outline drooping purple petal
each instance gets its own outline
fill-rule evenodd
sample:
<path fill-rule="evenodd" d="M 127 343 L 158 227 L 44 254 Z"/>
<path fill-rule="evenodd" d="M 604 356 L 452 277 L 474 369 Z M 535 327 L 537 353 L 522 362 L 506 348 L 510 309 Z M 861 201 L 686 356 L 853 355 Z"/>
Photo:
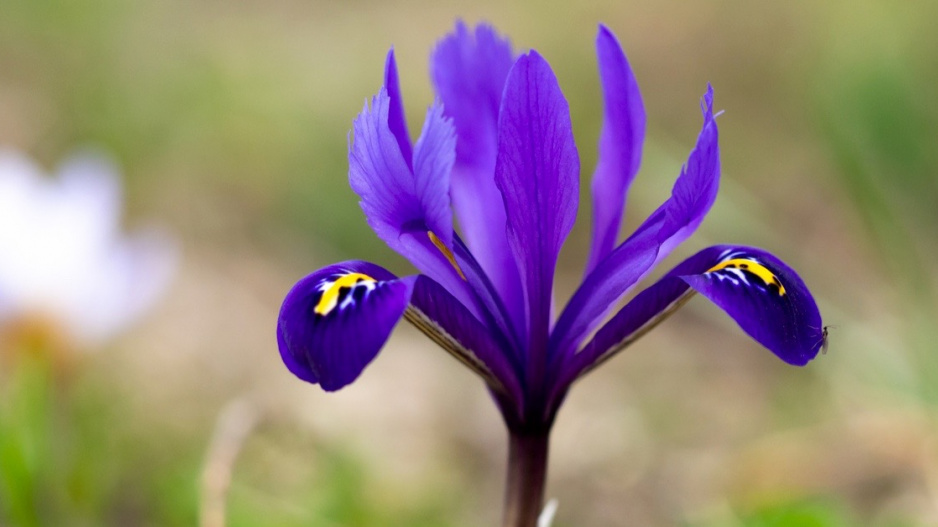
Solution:
<path fill-rule="evenodd" d="M 406 121 L 395 56 L 393 48 L 387 54 L 384 77 L 384 85 L 389 95 L 388 127 L 396 138 L 405 161 L 412 168 L 413 151 Z"/>
<path fill-rule="evenodd" d="M 455 155 L 455 137 L 451 122 L 442 116 L 442 107 L 437 103 L 430 107 L 414 152 L 413 170 L 406 164 L 397 138 L 388 125 L 391 100 L 385 88 L 371 100 L 371 108 L 365 107 L 354 123 L 354 139 L 349 148 L 349 181 L 352 188 L 361 198 L 360 204 L 371 227 L 380 238 L 424 273 L 443 285 L 479 317 L 479 311 L 470 288 L 451 261 L 452 219 L 449 207 L 449 174 Z"/>
<path fill-rule="evenodd" d="M 523 399 L 519 379 L 506 351 L 507 342 L 499 338 L 499 332 L 479 321 L 458 301 L 441 286 L 425 276 L 417 276 L 410 307 L 404 315 L 408 320 L 457 359 L 481 376 L 499 397 L 513 406 L 520 413 Z"/>
<path fill-rule="evenodd" d="M 599 155 L 591 186 L 593 210 L 592 242 L 586 268 L 586 275 L 612 250 L 616 243 L 629 187 L 639 169 L 645 133 L 646 115 L 638 85 L 626 57 L 613 33 L 604 26 L 600 26 L 596 41 L 597 52 L 604 99 L 604 120 L 599 141 Z"/>
<path fill-rule="evenodd" d="M 506 302 L 516 325 L 523 324 L 523 297 L 517 267 L 508 244 L 506 228 L 507 220 L 502 196 L 495 184 L 494 172 L 497 152 L 498 113 L 505 82 L 515 59 L 510 43 L 496 34 L 490 26 L 481 24 L 470 30 L 459 20 L 454 31 L 438 43 L 431 56 L 431 75 L 438 96 L 443 102 L 445 114 L 453 119 L 457 134 L 456 160 L 450 183 L 452 201 L 464 239 L 499 293 Z"/>
<path fill-rule="evenodd" d="M 654 284 L 637 295 L 597 332 L 593 339 L 564 366 L 556 384 L 558 393 L 563 391 L 578 377 L 629 345 L 663 320 L 690 298 L 695 291 L 704 295 L 724 310 L 752 337 L 788 364 L 802 366 L 815 357 L 823 343 L 821 317 L 815 301 L 800 277 L 786 264 L 771 254 L 756 248 L 736 246 L 715 246 L 703 250 L 678 265 Z"/>
<path fill-rule="evenodd" d="M 787 363 L 802 367 L 816 356 L 823 342 L 821 316 L 812 295 L 796 272 L 773 255 L 763 250 L 747 247 L 723 247 L 718 263 L 705 271 L 698 269 L 697 273 L 681 276 L 689 285 L 729 314 L 744 331 Z"/>
<path fill-rule="evenodd" d="M 696 230 L 715 200 L 719 182 L 720 170 L 718 132 L 712 109 L 713 99 L 713 87 L 709 87 L 702 101 L 704 122 L 696 144 L 673 187 L 671 197 L 664 203 L 625 241 L 600 262 L 575 293 L 558 320 L 551 337 L 551 352 L 554 357 L 572 354 L 585 336 L 594 329 L 619 299 L 644 277 L 679 244 Z"/>
<path fill-rule="evenodd" d="M 354 381 L 379 352 L 399 319 L 403 316 L 462 363 L 481 376 L 502 404 L 520 413 L 522 401 L 521 390 L 516 371 L 504 349 L 506 345 L 499 332 L 481 322 L 443 287 L 428 277 L 421 275 L 399 279 L 379 266 L 364 261 L 348 261 L 326 267 L 307 276 L 293 287 L 284 300 L 278 321 L 277 338 L 282 359 L 289 370 L 302 380 L 319 384 L 327 391 L 337 390 Z"/>
<path fill-rule="evenodd" d="M 499 146 L 495 174 L 496 183 L 503 196 L 507 214 L 509 244 L 521 271 L 527 316 L 529 377 L 542 383 L 552 296 L 552 284 L 558 253 L 575 220 L 578 202 L 579 160 L 572 132 L 568 106 L 550 66 L 537 52 L 532 51 L 519 58 L 508 77 L 499 115 Z"/>
<path fill-rule="evenodd" d="M 354 381 L 377 354 L 404 313 L 412 292 L 414 277 L 399 279 L 379 266 L 363 261 L 348 261 L 326 267 L 309 275 L 297 283 L 286 296 L 279 315 L 277 333 L 281 357 L 288 369 L 303 381 L 320 384 L 325 391 L 335 391 Z"/>

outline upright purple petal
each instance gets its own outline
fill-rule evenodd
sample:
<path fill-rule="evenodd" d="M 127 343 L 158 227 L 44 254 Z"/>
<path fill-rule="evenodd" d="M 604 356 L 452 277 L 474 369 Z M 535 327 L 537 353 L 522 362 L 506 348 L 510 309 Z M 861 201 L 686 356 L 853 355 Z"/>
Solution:
<path fill-rule="evenodd" d="M 449 178 L 454 161 L 453 152 L 455 148 L 456 139 L 452 122 L 444 117 L 442 105 L 437 102 L 429 108 L 421 134 L 415 146 L 413 164 L 415 189 L 416 195 L 420 197 L 424 220 L 428 230 L 434 233 L 444 246 L 452 250 L 453 232 L 452 215 L 449 196 Z"/>
<path fill-rule="evenodd" d="M 395 56 L 393 48 L 387 54 L 384 77 L 384 86 L 388 93 L 390 101 L 388 115 L 388 127 L 396 138 L 403 156 L 408 166 L 412 166 L 412 147 L 406 121 Z"/>
<path fill-rule="evenodd" d="M 302 380 L 320 384 L 325 391 L 335 391 L 354 381 L 378 353 L 407 307 L 413 286 L 413 278 L 397 279 L 386 270 L 368 262 L 348 261 L 324 268 L 311 274 L 296 284 L 286 296 L 279 315 L 277 333 L 281 357 L 289 370 Z"/>
<path fill-rule="evenodd" d="M 594 338 L 565 364 L 556 383 L 555 400 L 577 378 L 620 351 L 658 324 L 698 291 L 727 312 L 750 336 L 787 363 L 802 366 L 815 357 L 823 344 L 821 316 L 812 295 L 796 272 L 776 257 L 760 249 L 737 246 L 716 246 L 702 250 L 675 267 L 657 282 L 637 295 L 597 332 Z"/>
<path fill-rule="evenodd" d="M 623 243 L 602 260 L 575 293 L 558 320 L 551 338 L 551 351 L 553 357 L 571 354 L 587 334 L 594 329 L 619 299 L 644 277 L 679 244 L 696 230 L 715 200 L 719 182 L 720 168 L 717 126 L 713 114 L 713 88 L 709 87 L 702 101 L 704 122 L 696 144 L 673 187 L 671 197 L 663 204 Z"/>
<path fill-rule="evenodd" d="M 391 101 L 385 89 L 372 99 L 371 109 L 365 107 L 354 123 L 354 142 L 350 148 L 350 162 L 349 183 L 361 199 L 361 205 L 371 224 L 382 239 L 399 236 L 400 232 L 433 230 L 439 236 L 452 231 L 452 220 L 449 212 L 448 179 L 454 157 L 455 137 L 451 123 L 443 118 L 440 105 L 433 105 L 428 112 L 414 157 L 419 161 L 413 172 L 406 163 L 395 136 L 387 125 Z"/>
<path fill-rule="evenodd" d="M 646 115 L 638 85 L 626 57 L 613 33 L 604 26 L 600 26 L 596 44 L 604 102 L 604 120 L 599 141 L 599 155 L 591 186 L 593 207 L 592 243 L 586 267 L 587 276 L 616 244 L 628 190 L 640 166 L 646 125 Z"/>
<path fill-rule="evenodd" d="M 444 103 L 447 115 L 454 120 L 459 140 L 457 147 L 457 165 L 470 168 L 487 169 L 489 182 L 494 186 L 493 172 L 497 150 L 497 120 L 504 85 L 515 59 L 510 42 L 500 37 L 491 26 L 480 24 L 471 32 L 462 21 L 458 21 L 455 30 L 437 44 L 431 55 L 431 76 L 438 95 Z"/>
<path fill-rule="evenodd" d="M 549 64 L 534 51 L 520 57 L 508 76 L 499 117 L 499 146 L 495 174 L 496 183 L 503 196 L 507 215 L 509 244 L 521 271 L 528 324 L 528 381 L 542 382 L 552 297 L 552 285 L 558 253 L 575 220 L 578 202 L 579 160 L 572 132 L 568 106 Z"/>
<path fill-rule="evenodd" d="M 441 106 L 435 103 L 429 110 L 414 152 L 413 171 L 406 163 L 397 138 L 389 127 L 390 98 L 383 88 L 372 100 L 371 107 L 365 107 L 354 123 L 354 142 L 350 144 L 349 161 L 349 181 L 352 188 L 361 198 L 360 204 L 370 225 L 379 237 L 423 272 L 443 285 L 478 316 L 480 314 L 471 290 L 452 260 L 452 219 L 449 207 L 449 175 L 455 156 L 455 137 L 451 122 L 443 117 Z"/>
<path fill-rule="evenodd" d="M 502 196 L 495 184 L 494 172 L 497 150 L 498 113 L 505 82 L 515 59 L 510 43 L 496 34 L 490 26 L 481 24 L 470 30 L 459 20 L 454 31 L 438 43 L 431 56 L 431 75 L 438 96 L 443 102 L 446 115 L 452 118 L 457 132 L 456 160 L 450 183 L 452 201 L 463 237 L 501 297 L 506 301 L 515 325 L 523 324 L 523 300 L 517 267 L 508 244 L 506 228 L 507 220 Z"/>

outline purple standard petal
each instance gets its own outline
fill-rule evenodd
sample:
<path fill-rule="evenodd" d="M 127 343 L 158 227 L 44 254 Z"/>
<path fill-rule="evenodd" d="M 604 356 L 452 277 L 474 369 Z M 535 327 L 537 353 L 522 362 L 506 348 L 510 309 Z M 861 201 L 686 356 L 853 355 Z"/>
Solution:
<path fill-rule="evenodd" d="M 277 333 L 281 357 L 288 369 L 301 379 L 311 383 L 318 383 L 325 391 L 335 391 L 354 381 L 378 353 L 407 307 L 413 286 L 413 278 L 398 279 L 382 268 L 367 262 L 349 261 L 326 267 L 309 275 L 297 283 L 286 296 L 279 315 Z"/>
<path fill-rule="evenodd" d="M 579 159 L 572 132 L 568 106 L 550 66 L 537 52 L 533 51 L 519 58 L 508 77 L 499 115 L 499 146 L 495 174 L 496 183 L 503 196 L 507 214 L 509 244 L 521 271 L 527 316 L 528 382 L 542 383 L 552 297 L 552 284 L 558 253 L 575 220 L 578 201 Z M 537 391 L 535 385 L 527 388 Z"/>
<path fill-rule="evenodd" d="M 412 148 L 406 122 L 395 56 L 393 48 L 387 54 L 384 77 L 384 86 L 388 93 L 390 101 L 388 115 L 388 127 L 396 138 L 406 163 L 412 167 Z"/>
<path fill-rule="evenodd" d="M 600 262 L 575 293 L 558 320 L 551 338 L 551 352 L 554 357 L 572 354 L 588 333 L 594 329 L 618 300 L 651 271 L 653 267 L 696 230 L 715 200 L 719 182 L 720 170 L 718 132 L 712 109 L 713 97 L 712 86 L 708 90 L 702 101 L 704 122 L 696 144 L 673 187 L 671 197 L 664 203 L 625 241 Z"/>
<path fill-rule="evenodd" d="M 507 343 L 498 337 L 498 331 L 480 322 L 440 285 L 425 276 L 417 276 L 410 306 L 405 314 L 406 319 L 485 380 L 503 406 L 508 406 L 519 415 L 522 411 L 520 405 L 523 401 L 520 383 L 513 365 L 508 360 L 509 355 L 506 351 Z"/>
<path fill-rule="evenodd" d="M 437 103 L 430 107 L 414 151 L 412 171 L 405 161 L 397 138 L 389 126 L 389 114 L 392 104 L 386 88 L 372 99 L 371 108 L 365 107 L 354 123 L 354 141 L 349 148 L 349 181 L 352 188 L 361 198 L 360 204 L 372 229 L 390 247 L 412 262 L 417 268 L 443 285 L 478 316 L 480 315 L 474 296 L 452 257 L 452 220 L 449 204 L 449 174 L 455 155 L 455 137 L 451 122 L 442 116 L 442 107 Z"/>
<path fill-rule="evenodd" d="M 495 184 L 494 173 L 498 145 L 497 136 L 499 107 L 506 79 L 515 59 L 509 41 L 498 36 L 491 26 L 479 24 L 472 32 L 459 20 L 454 31 L 438 43 L 431 56 L 431 76 L 438 95 L 443 102 L 446 115 L 452 118 L 457 132 L 456 160 L 450 183 L 452 201 L 463 236 L 501 297 L 506 301 L 515 325 L 522 325 L 524 308 L 518 270 L 508 244 L 506 228 L 507 220 L 502 196 Z"/>
<path fill-rule="evenodd" d="M 592 243 L 586 267 L 586 275 L 612 250 L 616 243 L 629 187 L 640 167 L 646 124 L 646 115 L 638 85 L 626 57 L 613 33 L 604 26 L 600 26 L 596 44 L 604 102 L 604 120 L 600 137 L 598 163 L 592 179 L 593 224 Z"/>
<path fill-rule="evenodd" d="M 504 85 L 515 59 L 510 42 L 499 36 L 491 26 L 480 24 L 471 32 L 462 21 L 458 21 L 454 32 L 448 35 L 437 44 L 431 55 L 431 76 L 438 95 L 446 107 L 446 114 L 454 120 L 459 138 L 457 149 L 457 165 L 486 169 L 493 188 L 494 182 L 493 173 L 497 148 L 497 120 Z"/>
<path fill-rule="evenodd" d="M 815 357 L 823 343 L 821 316 L 812 295 L 795 271 L 773 255 L 756 248 L 735 246 L 717 246 L 704 249 L 675 267 L 657 282 L 637 295 L 610 320 L 581 351 L 572 357 L 561 371 L 554 397 L 560 396 L 575 379 L 594 368 L 638 339 L 679 308 L 698 291 L 727 312 L 752 337 L 787 363 L 802 366 Z"/>

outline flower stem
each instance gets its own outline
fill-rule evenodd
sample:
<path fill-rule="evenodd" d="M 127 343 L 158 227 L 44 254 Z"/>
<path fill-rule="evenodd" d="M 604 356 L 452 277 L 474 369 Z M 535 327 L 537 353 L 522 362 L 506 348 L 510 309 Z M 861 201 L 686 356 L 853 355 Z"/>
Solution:
<path fill-rule="evenodd" d="M 505 496 L 505 509 L 503 527 L 536 527 L 538 517 L 543 506 L 547 469 L 549 433 L 549 427 L 543 430 L 529 431 L 510 431 L 509 442 L 508 471 Z"/>

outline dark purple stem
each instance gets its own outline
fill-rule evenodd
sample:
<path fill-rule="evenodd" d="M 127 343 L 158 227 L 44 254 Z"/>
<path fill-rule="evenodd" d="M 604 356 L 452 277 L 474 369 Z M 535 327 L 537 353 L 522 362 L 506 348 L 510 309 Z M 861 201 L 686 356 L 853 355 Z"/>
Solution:
<path fill-rule="evenodd" d="M 543 506 L 547 470 L 549 431 L 549 427 L 543 430 L 527 431 L 510 431 L 509 442 L 508 471 L 505 496 L 505 510 L 503 527 L 536 527 L 538 517 Z"/>

